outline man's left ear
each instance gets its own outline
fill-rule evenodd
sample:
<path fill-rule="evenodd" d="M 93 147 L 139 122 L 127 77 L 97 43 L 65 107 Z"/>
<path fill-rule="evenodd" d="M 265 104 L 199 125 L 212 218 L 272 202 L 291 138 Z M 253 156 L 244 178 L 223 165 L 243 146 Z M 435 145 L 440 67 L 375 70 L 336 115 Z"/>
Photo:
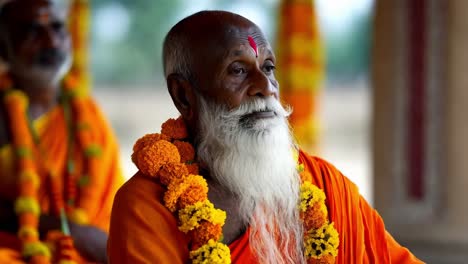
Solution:
<path fill-rule="evenodd" d="M 193 85 L 187 80 L 178 74 L 170 74 L 167 78 L 167 87 L 175 106 L 181 114 L 184 119 L 190 122 L 194 117 L 196 109 L 196 97 Z"/>

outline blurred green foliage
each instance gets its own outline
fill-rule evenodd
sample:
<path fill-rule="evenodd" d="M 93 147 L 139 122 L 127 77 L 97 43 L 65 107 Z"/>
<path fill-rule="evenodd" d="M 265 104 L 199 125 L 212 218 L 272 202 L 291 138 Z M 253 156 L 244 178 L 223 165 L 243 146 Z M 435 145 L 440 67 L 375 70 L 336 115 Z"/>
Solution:
<path fill-rule="evenodd" d="M 188 6 L 197 7 L 198 1 L 178 0 L 91 0 L 92 7 L 91 64 L 94 81 L 98 84 L 125 86 L 132 84 L 148 84 L 163 83 L 161 54 L 163 39 L 170 27 L 187 14 Z M 327 75 L 329 80 L 345 81 L 368 74 L 369 60 L 370 34 L 370 14 L 356 18 L 351 30 L 339 35 L 330 35 L 323 31 L 326 45 Z M 123 38 L 116 41 L 102 41 L 95 25 L 100 10 L 116 4 L 123 8 L 129 19 L 128 30 Z M 264 12 L 268 18 L 266 26 L 271 28 L 263 28 L 272 43 L 275 39 L 274 35 L 277 25 L 277 9 L 280 1 L 274 2 L 267 0 L 258 0 L 252 8 L 257 12 Z M 211 9 L 231 10 L 233 3 L 250 2 L 246 0 L 218 0 L 209 2 Z M 119 26 L 118 20 L 114 25 Z"/>

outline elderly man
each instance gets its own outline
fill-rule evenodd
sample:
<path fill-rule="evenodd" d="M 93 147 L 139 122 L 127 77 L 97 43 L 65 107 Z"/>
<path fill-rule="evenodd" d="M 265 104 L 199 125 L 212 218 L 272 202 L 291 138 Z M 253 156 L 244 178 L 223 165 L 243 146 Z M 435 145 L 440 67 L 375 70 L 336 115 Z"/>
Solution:
<path fill-rule="evenodd" d="M 119 167 L 118 147 L 114 136 L 97 106 L 89 96 L 85 94 L 72 74 L 63 80 L 71 65 L 71 42 L 64 18 L 65 12 L 61 12 L 48 0 L 12 0 L 2 2 L 0 9 L 0 56 L 3 67 L 0 76 L 1 105 L 0 110 L 0 263 L 21 263 L 25 261 L 32 263 L 58 263 L 65 260 L 79 262 L 107 262 L 106 251 L 107 233 L 114 194 L 123 182 Z"/>
<path fill-rule="evenodd" d="M 132 159 L 140 170 L 117 193 L 112 212 L 108 250 L 110 263 L 258 263 L 421 263 L 408 250 L 402 247 L 386 232 L 382 219 L 359 194 L 356 186 L 330 164 L 318 158 L 310 156 L 298 149 L 291 137 L 287 121 L 289 111 L 284 109 L 279 102 L 279 86 L 275 78 L 275 56 L 269 44 L 258 27 L 244 17 L 224 11 L 203 11 L 183 19 L 170 30 L 164 42 L 164 64 L 168 90 L 181 116 L 176 120 L 171 119 L 162 125 L 161 134 L 149 134 L 136 142 Z"/>

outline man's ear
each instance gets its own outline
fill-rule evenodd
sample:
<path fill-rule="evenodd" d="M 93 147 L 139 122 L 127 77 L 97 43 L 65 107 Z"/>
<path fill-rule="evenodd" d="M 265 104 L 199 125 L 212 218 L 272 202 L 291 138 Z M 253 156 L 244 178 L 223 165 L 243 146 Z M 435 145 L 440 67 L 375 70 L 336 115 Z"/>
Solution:
<path fill-rule="evenodd" d="M 194 118 L 194 114 L 196 102 L 196 98 L 194 89 L 195 89 L 191 83 L 180 75 L 178 74 L 170 74 L 167 78 L 167 84 L 168 90 L 173 101 L 176 107 L 181 114 L 185 120 L 191 120 Z"/>

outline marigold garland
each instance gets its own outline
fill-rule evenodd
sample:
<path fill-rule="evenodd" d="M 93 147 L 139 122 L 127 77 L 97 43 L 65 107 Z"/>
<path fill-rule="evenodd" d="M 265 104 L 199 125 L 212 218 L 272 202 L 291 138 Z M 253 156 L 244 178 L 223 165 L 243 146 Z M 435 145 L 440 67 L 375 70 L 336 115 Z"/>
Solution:
<path fill-rule="evenodd" d="M 179 230 L 187 234 L 191 241 L 190 245 L 191 249 L 190 256 L 192 263 L 231 263 L 229 247 L 219 241 L 222 237 L 222 228 L 226 219 L 226 212 L 215 208 L 208 198 L 208 185 L 205 179 L 198 174 L 198 165 L 195 161 L 195 151 L 190 143 L 183 140 L 189 137 L 183 120 L 180 116 L 178 119 L 170 119 L 162 125 L 161 134 L 148 134 L 138 140 L 134 145 L 132 159 L 142 173 L 152 177 L 167 188 L 163 198 L 164 205 L 177 216 Z M 303 164 L 298 164 L 297 171 L 300 175 L 303 182 L 300 189 L 300 200 L 298 206 L 301 218 L 304 224 L 304 257 L 308 263 L 334 263 L 338 252 L 339 240 L 339 235 L 334 227 L 333 223 L 329 223 L 327 209 L 325 203 L 326 196 L 323 191 L 311 183 L 311 174 L 305 171 Z M 295 157 L 298 161 L 298 152 L 294 151 Z"/>

